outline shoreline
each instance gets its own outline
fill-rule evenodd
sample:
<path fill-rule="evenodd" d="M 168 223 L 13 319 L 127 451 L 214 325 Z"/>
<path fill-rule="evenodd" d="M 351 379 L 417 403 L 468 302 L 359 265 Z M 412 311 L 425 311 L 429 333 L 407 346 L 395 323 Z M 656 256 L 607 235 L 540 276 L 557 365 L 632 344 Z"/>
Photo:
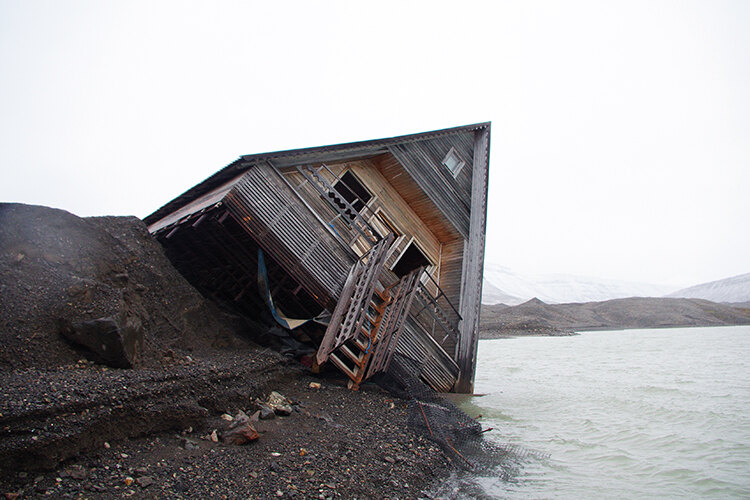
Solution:
<path fill-rule="evenodd" d="M 1 373 L 3 380 L 16 379 L 15 386 L 4 389 L 0 425 L 5 430 L 0 441 L 0 491 L 16 499 L 50 495 L 60 498 L 77 498 L 82 495 L 108 499 L 123 496 L 187 498 L 205 497 L 230 498 L 418 498 L 448 476 L 454 465 L 441 448 L 408 425 L 408 403 L 369 383 L 356 392 L 347 389 L 343 380 L 312 375 L 273 354 L 258 357 L 258 350 L 250 350 L 164 370 L 105 370 L 100 366 L 72 367 L 49 371 L 25 370 Z M 228 427 L 222 414 L 235 415 L 240 410 L 253 414 L 253 398 L 263 398 L 274 389 L 294 402 L 292 414 L 252 423 L 261 437 L 243 446 L 211 441 L 211 433 Z M 108 407 L 87 396 L 90 391 L 114 400 Z M 76 386 L 50 392 L 73 373 Z M 320 389 L 310 388 L 310 381 L 322 384 Z M 255 370 L 241 367 L 256 364 Z"/>
<path fill-rule="evenodd" d="M 509 339 L 523 337 L 564 337 L 580 335 L 580 332 L 528 332 L 520 330 L 511 330 L 507 332 L 497 333 L 493 333 L 489 336 L 487 331 L 480 332 L 480 340 Z"/>
<path fill-rule="evenodd" d="M 578 336 L 584 333 L 595 332 L 607 332 L 637 330 L 659 330 L 680 329 L 703 328 L 726 328 L 746 326 L 750 326 L 750 323 L 739 323 L 728 325 L 691 325 L 687 326 L 681 325 L 669 325 L 651 326 L 645 327 L 641 326 L 635 327 L 600 327 L 582 328 L 575 331 L 568 331 L 548 333 L 534 332 L 528 332 L 512 330 L 507 333 L 494 333 L 490 334 L 486 331 L 480 332 L 480 340 L 484 340 L 507 339 L 525 337 L 561 337 Z"/>

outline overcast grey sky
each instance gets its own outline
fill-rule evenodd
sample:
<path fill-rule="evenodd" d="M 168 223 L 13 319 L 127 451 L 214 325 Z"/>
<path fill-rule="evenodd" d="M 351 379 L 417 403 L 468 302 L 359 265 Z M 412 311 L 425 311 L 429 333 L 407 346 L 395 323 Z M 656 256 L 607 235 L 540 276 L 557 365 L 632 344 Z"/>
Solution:
<path fill-rule="evenodd" d="M 132 214 L 143 217 L 242 154 L 386 137 L 492 120 L 492 134 L 487 259 L 522 272 L 556 272 L 686 286 L 750 271 L 750 1 L 502 2 L 252 2 L 0 0 L 0 199 L 64 208 L 78 215 Z"/>

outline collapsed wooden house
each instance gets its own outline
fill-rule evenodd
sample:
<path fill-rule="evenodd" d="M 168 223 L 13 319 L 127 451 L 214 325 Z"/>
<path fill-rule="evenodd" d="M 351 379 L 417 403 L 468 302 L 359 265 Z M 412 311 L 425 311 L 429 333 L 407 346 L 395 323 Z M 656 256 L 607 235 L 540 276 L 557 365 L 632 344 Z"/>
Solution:
<path fill-rule="evenodd" d="M 289 329 L 307 329 L 305 336 L 316 345 L 316 364 L 333 363 L 350 378 L 353 387 L 387 367 L 395 351 L 421 365 L 421 378 L 438 391 L 472 392 L 473 388 L 483 272 L 490 137 L 490 123 L 483 123 L 386 139 L 243 156 L 145 218 L 151 233 L 162 243 L 175 266 L 201 291 L 247 314 L 269 309 L 277 323 Z"/>

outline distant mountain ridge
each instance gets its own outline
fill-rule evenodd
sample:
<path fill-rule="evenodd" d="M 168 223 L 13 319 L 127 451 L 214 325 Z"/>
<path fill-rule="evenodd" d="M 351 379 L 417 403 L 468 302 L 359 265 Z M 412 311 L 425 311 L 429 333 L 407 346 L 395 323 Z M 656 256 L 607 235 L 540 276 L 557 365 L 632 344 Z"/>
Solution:
<path fill-rule="evenodd" d="M 582 302 L 591 302 L 638 296 L 645 297 L 660 297 L 675 290 L 669 286 L 560 274 L 540 274 L 536 275 L 517 273 L 506 267 L 487 263 L 485 267 L 483 295 L 482 300 L 483 304 L 495 304 L 518 305 L 534 297 L 550 304 Z"/>
<path fill-rule="evenodd" d="M 750 273 L 740 275 L 724 279 L 701 284 L 693 286 L 668 294 L 667 297 L 697 298 L 701 298 L 717 302 L 735 303 L 750 302 Z"/>
<path fill-rule="evenodd" d="M 708 300 L 713 302 L 736 303 L 750 302 L 750 273 L 696 285 L 676 291 L 670 286 L 561 274 L 527 274 L 517 273 L 506 267 L 488 263 L 485 267 L 482 303 L 489 305 L 497 304 L 516 305 L 523 303 L 535 297 L 548 304 L 597 302 L 630 297 L 655 297 L 696 298 Z"/>
<path fill-rule="evenodd" d="M 750 308 L 716 303 L 701 299 L 669 298 L 630 298 L 588 303 L 547 304 L 535 298 L 517 306 L 494 305 L 483 305 L 480 326 L 480 338 L 493 338 L 516 335 L 561 335 L 576 331 L 645 328 L 744 325 L 750 325 Z"/>

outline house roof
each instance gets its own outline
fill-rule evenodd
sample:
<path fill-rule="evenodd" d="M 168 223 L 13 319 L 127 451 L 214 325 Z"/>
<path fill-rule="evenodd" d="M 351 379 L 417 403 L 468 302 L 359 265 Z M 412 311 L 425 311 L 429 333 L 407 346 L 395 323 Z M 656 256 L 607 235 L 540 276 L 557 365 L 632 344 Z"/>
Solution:
<path fill-rule="evenodd" d="M 277 167 L 329 161 L 361 159 L 388 152 L 391 147 L 422 141 L 464 134 L 481 129 L 490 128 L 490 122 L 475 124 L 395 137 L 332 145 L 248 155 L 243 155 L 233 162 L 144 218 L 144 222 L 149 226 L 188 203 L 218 187 L 262 161 L 271 161 Z"/>

